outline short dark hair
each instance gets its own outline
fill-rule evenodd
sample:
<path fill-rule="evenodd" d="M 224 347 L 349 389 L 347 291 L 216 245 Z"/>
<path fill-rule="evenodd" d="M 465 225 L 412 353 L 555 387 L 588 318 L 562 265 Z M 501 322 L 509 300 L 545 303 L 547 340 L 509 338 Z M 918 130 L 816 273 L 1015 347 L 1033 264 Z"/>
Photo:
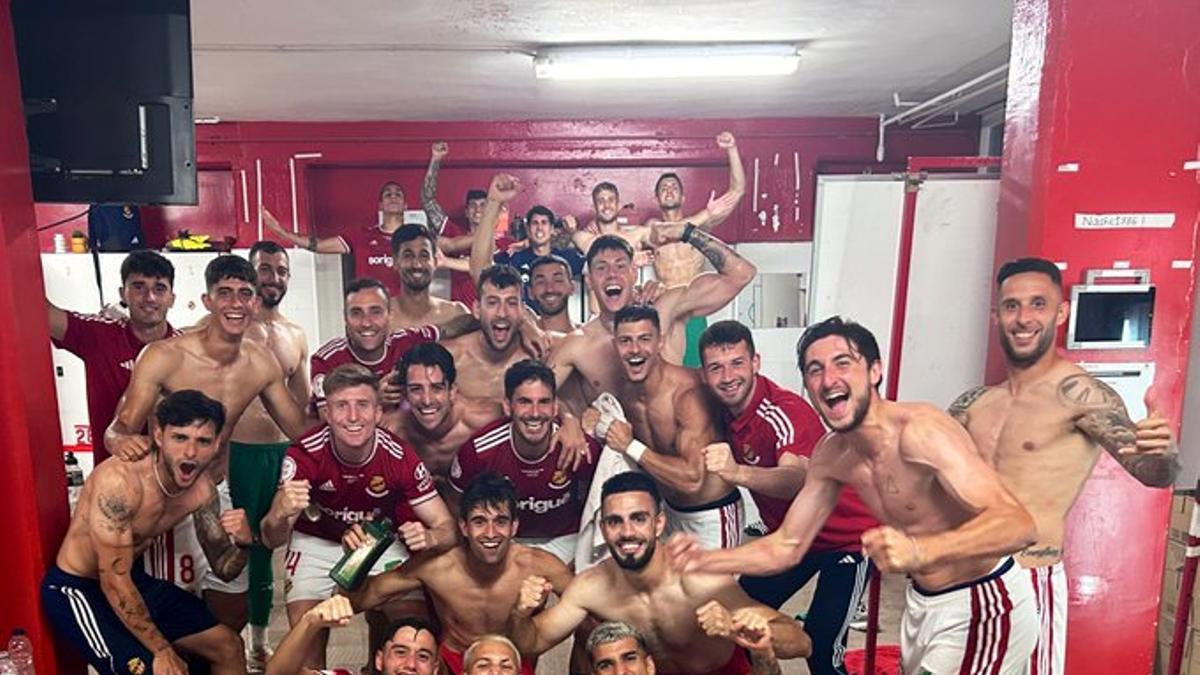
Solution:
<path fill-rule="evenodd" d="M 407 198 L 407 190 L 399 182 L 390 180 L 384 182 L 381 186 L 379 190 L 379 199 L 381 202 L 384 192 L 389 186 L 394 185 L 399 188 Z"/>
<path fill-rule="evenodd" d="M 379 390 L 380 378 L 371 370 L 357 363 L 348 363 L 336 367 L 324 378 L 322 388 L 326 398 L 341 390 L 356 386 L 365 385 L 371 387 L 378 396 Z"/>
<path fill-rule="evenodd" d="M 517 505 L 518 493 L 512 481 L 508 478 L 498 473 L 488 471 L 479 474 L 467 485 L 461 497 L 459 511 L 459 519 L 465 522 L 473 508 L 480 505 L 497 509 L 503 506 L 508 506 L 509 514 L 514 520 L 518 518 Z"/>
<path fill-rule="evenodd" d="M 472 201 L 480 199 L 487 199 L 487 193 L 485 190 L 477 189 L 469 189 L 466 193 L 464 203 L 468 204 Z"/>
<path fill-rule="evenodd" d="M 514 286 L 520 290 L 522 285 L 522 278 L 516 268 L 508 264 L 494 264 L 487 267 L 481 272 L 476 285 L 476 292 L 481 297 L 484 283 L 489 283 L 499 289 L 506 289 Z"/>
<path fill-rule="evenodd" d="M 123 261 L 120 270 L 122 286 L 132 274 L 136 274 L 150 278 L 165 278 L 173 288 L 174 268 L 171 262 L 164 256 L 157 252 L 149 250 L 138 250 L 130 253 Z"/>
<path fill-rule="evenodd" d="M 529 270 L 531 279 L 538 268 L 544 265 L 553 264 L 557 264 L 562 266 L 568 276 L 573 276 L 573 271 L 569 263 L 561 256 L 552 253 L 545 255 L 539 256 L 533 259 L 529 266 Z"/>
<path fill-rule="evenodd" d="M 645 655 L 650 655 L 645 639 L 640 632 L 626 622 L 608 621 L 597 626 L 589 635 L 586 642 L 586 650 L 591 661 L 596 649 L 601 646 L 621 641 L 627 638 L 632 638 L 641 652 Z"/>
<path fill-rule="evenodd" d="M 424 618 L 412 616 L 406 616 L 393 621 L 389 626 L 382 643 L 372 646 L 372 655 L 382 648 L 384 644 L 394 638 L 397 632 L 404 628 L 412 628 L 417 635 L 422 631 L 429 632 L 434 638 L 436 646 L 440 649 L 442 636 L 440 628 L 435 623 Z"/>
<path fill-rule="evenodd" d="M 526 212 L 525 222 L 530 223 L 535 215 L 544 215 L 553 226 L 556 216 L 549 208 L 543 205 L 535 205 Z"/>
<path fill-rule="evenodd" d="M 556 396 L 556 380 L 553 370 L 542 362 L 532 359 L 524 359 L 515 363 L 506 370 L 504 378 L 505 397 L 511 401 L 516 389 L 521 385 L 527 382 L 534 381 L 542 382 L 548 386 L 552 396 Z"/>
<path fill-rule="evenodd" d="M 630 243 L 623 238 L 617 235 L 611 234 L 604 234 L 595 238 L 589 247 L 586 256 L 587 267 L 591 268 L 594 258 L 602 252 L 608 250 L 614 250 L 623 252 L 632 260 L 634 256 L 634 250 Z"/>
<path fill-rule="evenodd" d="M 826 337 L 835 336 L 843 337 L 851 347 L 867 360 L 868 365 L 882 360 L 877 340 L 870 330 L 852 320 L 844 319 L 840 316 L 832 316 L 807 328 L 799 339 L 797 346 L 798 367 L 803 370 L 805 362 L 805 355 L 808 348 L 815 342 Z"/>
<path fill-rule="evenodd" d="M 661 332 L 660 318 L 657 309 L 650 305 L 634 304 L 629 304 L 617 311 L 614 317 L 614 331 L 620 325 L 626 323 L 633 323 L 645 320 L 650 321 L 657 331 Z"/>
<path fill-rule="evenodd" d="M 209 397 L 197 390 L 187 389 L 170 393 L 158 403 L 155 409 L 155 417 L 160 428 L 168 426 L 183 427 L 211 422 L 214 426 L 216 434 L 220 435 L 226 420 L 225 408 L 222 403 Z"/>
<path fill-rule="evenodd" d="M 436 241 L 435 236 L 427 226 L 420 224 L 405 224 L 396 229 L 391 235 L 390 243 L 393 257 L 397 257 L 401 244 L 421 238 L 425 238 L 436 253 Z"/>
<path fill-rule="evenodd" d="M 385 298 L 390 299 L 390 295 L 385 285 L 380 281 L 373 278 L 364 277 L 354 279 L 345 286 L 343 297 L 345 299 L 350 295 L 368 289 L 378 289 L 384 294 Z"/>
<path fill-rule="evenodd" d="M 1062 294 L 1063 288 L 1061 270 L 1051 261 L 1046 259 L 1034 257 L 1024 257 L 1004 263 L 999 269 L 996 280 L 997 288 L 1007 279 L 1017 274 L 1033 272 L 1047 275 Z"/>
<path fill-rule="evenodd" d="M 611 191 L 615 193 L 619 199 L 619 191 L 616 185 L 608 181 L 603 181 L 596 184 L 592 191 L 592 198 L 594 202 L 598 195 L 601 191 Z"/>
<path fill-rule="evenodd" d="M 415 366 L 437 367 L 441 370 L 446 385 L 453 385 L 456 379 L 456 367 L 453 355 L 441 344 L 434 342 L 428 342 L 415 345 L 405 352 L 395 368 L 398 382 L 402 385 L 407 385 L 407 372 L 410 367 Z"/>
<path fill-rule="evenodd" d="M 216 284 L 225 279 L 241 280 L 257 288 L 257 275 L 253 267 L 246 259 L 234 254 L 221 254 L 208 263 L 205 270 L 206 287 L 211 290 Z"/>
<path fill-rule="evenodd" d="M 264 253 L 273 255 L 282 253 L 290 259 L 287 249 L 276 242 L 269 240 L 261 240 L 254 243 L 249 250 L 247 257 L 249 261 L 254 261 L 255 257 Z"/>
<path fill-rule="evenodd" d="M 660 175 L 656 181 L 654 190 L 654 194 L 657 195 L 663 181 L 670 179 L 674 179 L 678 182 L 681 193 L 683 189 L 682 181 L 678 174 L 674 172 L 667 172 Z"/>
<path fill-rule="evenodd" d="M 735 320 L 723 320 L 712 324 L 705 329 L 698 340 L 698 350 L 703 364 L 705 350 L 714 346 L 733 346 L 740 343 L 745 342 L 751 356 L 755 355 L 755 346 L 752 334 L 748 327 Z"/>
<path fill-rule="evenodd" d="M 626 471 L 613 475 L 602 484 L 601 503 L 611 495 L 632 492 L 645 492 L 651 496 L 656 506 L 656 511 L 660 510 L 661 496 L 657 485 L 653 478 L 640 471 Z"/>

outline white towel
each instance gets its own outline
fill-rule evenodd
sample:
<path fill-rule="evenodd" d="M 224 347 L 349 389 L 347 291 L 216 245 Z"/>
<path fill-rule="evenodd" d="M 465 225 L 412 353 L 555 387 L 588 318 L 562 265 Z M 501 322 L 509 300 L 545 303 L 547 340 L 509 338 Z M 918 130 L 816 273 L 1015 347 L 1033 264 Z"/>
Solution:
<path fill-rule="evenodd" d="M 640 470 L 637 464 L 621 453 L 605 445 L 596 460 L 596 468 L 582 513 L 575 557 L 575 572 L 578 573 L 602 561 L 609 555 L 599 524 L 602 503 L 601 496 L 602 487 L 605 481 L 616 474 Z M 627 421 L 619 401 L 612 395 L 606 392 L 597 397 L 592 406 L 601 412 L 602 419 L 607 418 L 609 423 L 614 419 Z"/>

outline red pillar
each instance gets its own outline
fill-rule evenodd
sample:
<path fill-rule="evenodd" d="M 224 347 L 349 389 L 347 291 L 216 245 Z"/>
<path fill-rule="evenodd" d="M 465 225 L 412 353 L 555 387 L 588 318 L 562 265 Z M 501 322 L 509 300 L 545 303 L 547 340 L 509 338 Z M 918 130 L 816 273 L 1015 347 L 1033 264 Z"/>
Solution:
<path fill-rule="evenodd" d="M 1068 286 L 1082 281 L 1085 268 L 1111 268 L 1119 260 L 1150 271 L 1158 289 L 1151 348 L 1138 351 L 1072 352 L 1067 355 L 1075 361 L 1154 361 L 1157 365 L 1157 389 L 1163 411 L 1178 424 L 1182 401 L 1196 273 L 1200 172 L 1184 165 L 1200 155 L 1200 59 L 1196 59 L 1200 2 L 1128 2 L 1124 0 L 1015 0 L 996 263 L 1022 255 L 1036 255 L 1067 264 L 1063 279 Z M 1146 673 L 1151 669 L 1165 537 L 1167 491 L 1142 488 L 1106 457 L 1102 457 L 1070 516 L 1066 545 L 1070 595 L 1067 665 L 1070 673 Z M 1077 230 L 1074 216 L 1079 213 L 1171 213 L 1176 220 L 1170 229 Z M 1000 351 L 993 345 L 989 360 L 989 382 L 1003 377 Z"/>
<path fill-rule="evenodd" d="M 47 325 L 45 318 L 42 276 L 38 253 L 17 62 L 14 45 L 9 0 L 0 0 L 0 318 L 0 425 L 0 472 L 5 486 L 0 491 L 0 512 L 5 520 L 5 544 L 8 548 L 0 557 L 0 642 L 6 642 L 12 627 L 25 626 L 35 647 L 36 670 L 40 673 L 64 672 L 39 608 L 38 588 L 47 566 L 52 563 L 68 521 L 65 480 Z"/>

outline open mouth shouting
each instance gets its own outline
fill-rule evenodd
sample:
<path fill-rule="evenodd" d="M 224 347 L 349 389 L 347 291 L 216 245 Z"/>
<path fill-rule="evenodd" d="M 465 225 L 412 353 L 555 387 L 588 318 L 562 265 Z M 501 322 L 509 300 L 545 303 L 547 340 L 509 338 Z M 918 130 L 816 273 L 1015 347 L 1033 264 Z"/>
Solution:
<path fill-rule="evenodd" d="M 847 416 L 850 406 L 850 393 L 848 389 L 838 389 L 840 390 L 827 391 L 822 394 L 822 399 L 823 406 L 828 413 L 828 419 L 833 420 L 840 420 Z"/>
<path fill-rule="evenodd" d="M 624 357 L 623 359 L 627 376 L 630 381 L 641 381 L 649 374 L 650 362 L 648 356 L 644 354 L 635 354 Z"/>
<path fill-rule="evenodd" d="M 488 329 L 488 334 L 491 339 L 492 346 L 501 349 L 508 346 L 513 336 L 513 326 L 508 320 L 499 320 L 491 323 Z"/>
<path fill-rule="evenodd" d="M 194 482 L 198 474 L 198 463 L 188 460 L 183 460 L 177 464 L 178 481 L 176 482 L 181 486 L 187 486 Z"/>

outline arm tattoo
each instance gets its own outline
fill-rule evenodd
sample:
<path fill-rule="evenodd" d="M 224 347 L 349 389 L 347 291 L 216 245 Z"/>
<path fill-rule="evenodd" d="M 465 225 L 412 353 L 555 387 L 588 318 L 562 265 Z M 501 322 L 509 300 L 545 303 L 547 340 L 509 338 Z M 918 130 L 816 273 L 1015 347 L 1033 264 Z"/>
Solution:
<path fill-rule="evenodd" d="M 708 260 L 718 272 L 724 271 L 727 255 L 737 255 L 732 249 L 712 235 L 697 228 L 688 236 L 688 242 Z"/>
<path fill-rule="evenodd" d="M 421 192 L 422 204 L 423 209 L 426 213 L 430 229 L 439 238 L 448 218 L 436 197 L 437 187 L 437 181 L 440 164 L 438 160 L 432 160 L 423 180 Z"/>
<path fill-rule="evenodd" d="M 98 506 L 104 518 L 100 524 L 108 531 L 114 534 L 124 534 L 130 529 L 133 515 L 123 496 L 109 493 L 101 493 L 97 498 Z"/>
<path fill-rule="evenodd" d="M 1133 448 L 1136 444 L 1136 425 L 1129 418 L 1122 399 L 1111 387 L 1086 374 L 1075 374 L 1064 379 L 1057 390 L 1059 400 L 1072 407 L 1081 408 L 1081 413 L 1076 422 L 1076 427 L 1108 452 L 1135 478 L 1145 485 L 1152 487 L 1165 487 L 1172 484 L 1179 470 L 1177 453 L 1161 454 L 1118 454 L 1119 450 Z"/>
<path fill-rule="evenodd" d="M 951 403 L 947 410 L 950 415 L 965 426 L 967 419 L 967 410 L 985 393 L 990 389 L 985 385 L 981 385 L 965 392 L 958 397 L 955 401 Z"/>
<path fill-rule="evenodd" d="M 754 650 L 747 650 L 751 661 L 751 675 L 781 675 L 781 668 L 778 659 L 771 655 L 766 654 L 762 654 Z"/>
<path fill-rule="evenodd" d="M 205 556 L 217 577 L 224 581 L 231 581 L 238 576 L 248 561 L 248 551 L 236 546 L 225 531 L 220 522 L 220 504 L 218 496 L 215 491 L 209 501 L 193 513 L 193 519 L 198 539 L 204 552 Z"/>
<path fill-rule="evenodd" d="M 442 323 L 437 326 L 441 340 L 451 339 L 463 335 L 474 332 L 480 329 L 480 323 L 477 318 L 470 314 L 461 314 Z"/>

